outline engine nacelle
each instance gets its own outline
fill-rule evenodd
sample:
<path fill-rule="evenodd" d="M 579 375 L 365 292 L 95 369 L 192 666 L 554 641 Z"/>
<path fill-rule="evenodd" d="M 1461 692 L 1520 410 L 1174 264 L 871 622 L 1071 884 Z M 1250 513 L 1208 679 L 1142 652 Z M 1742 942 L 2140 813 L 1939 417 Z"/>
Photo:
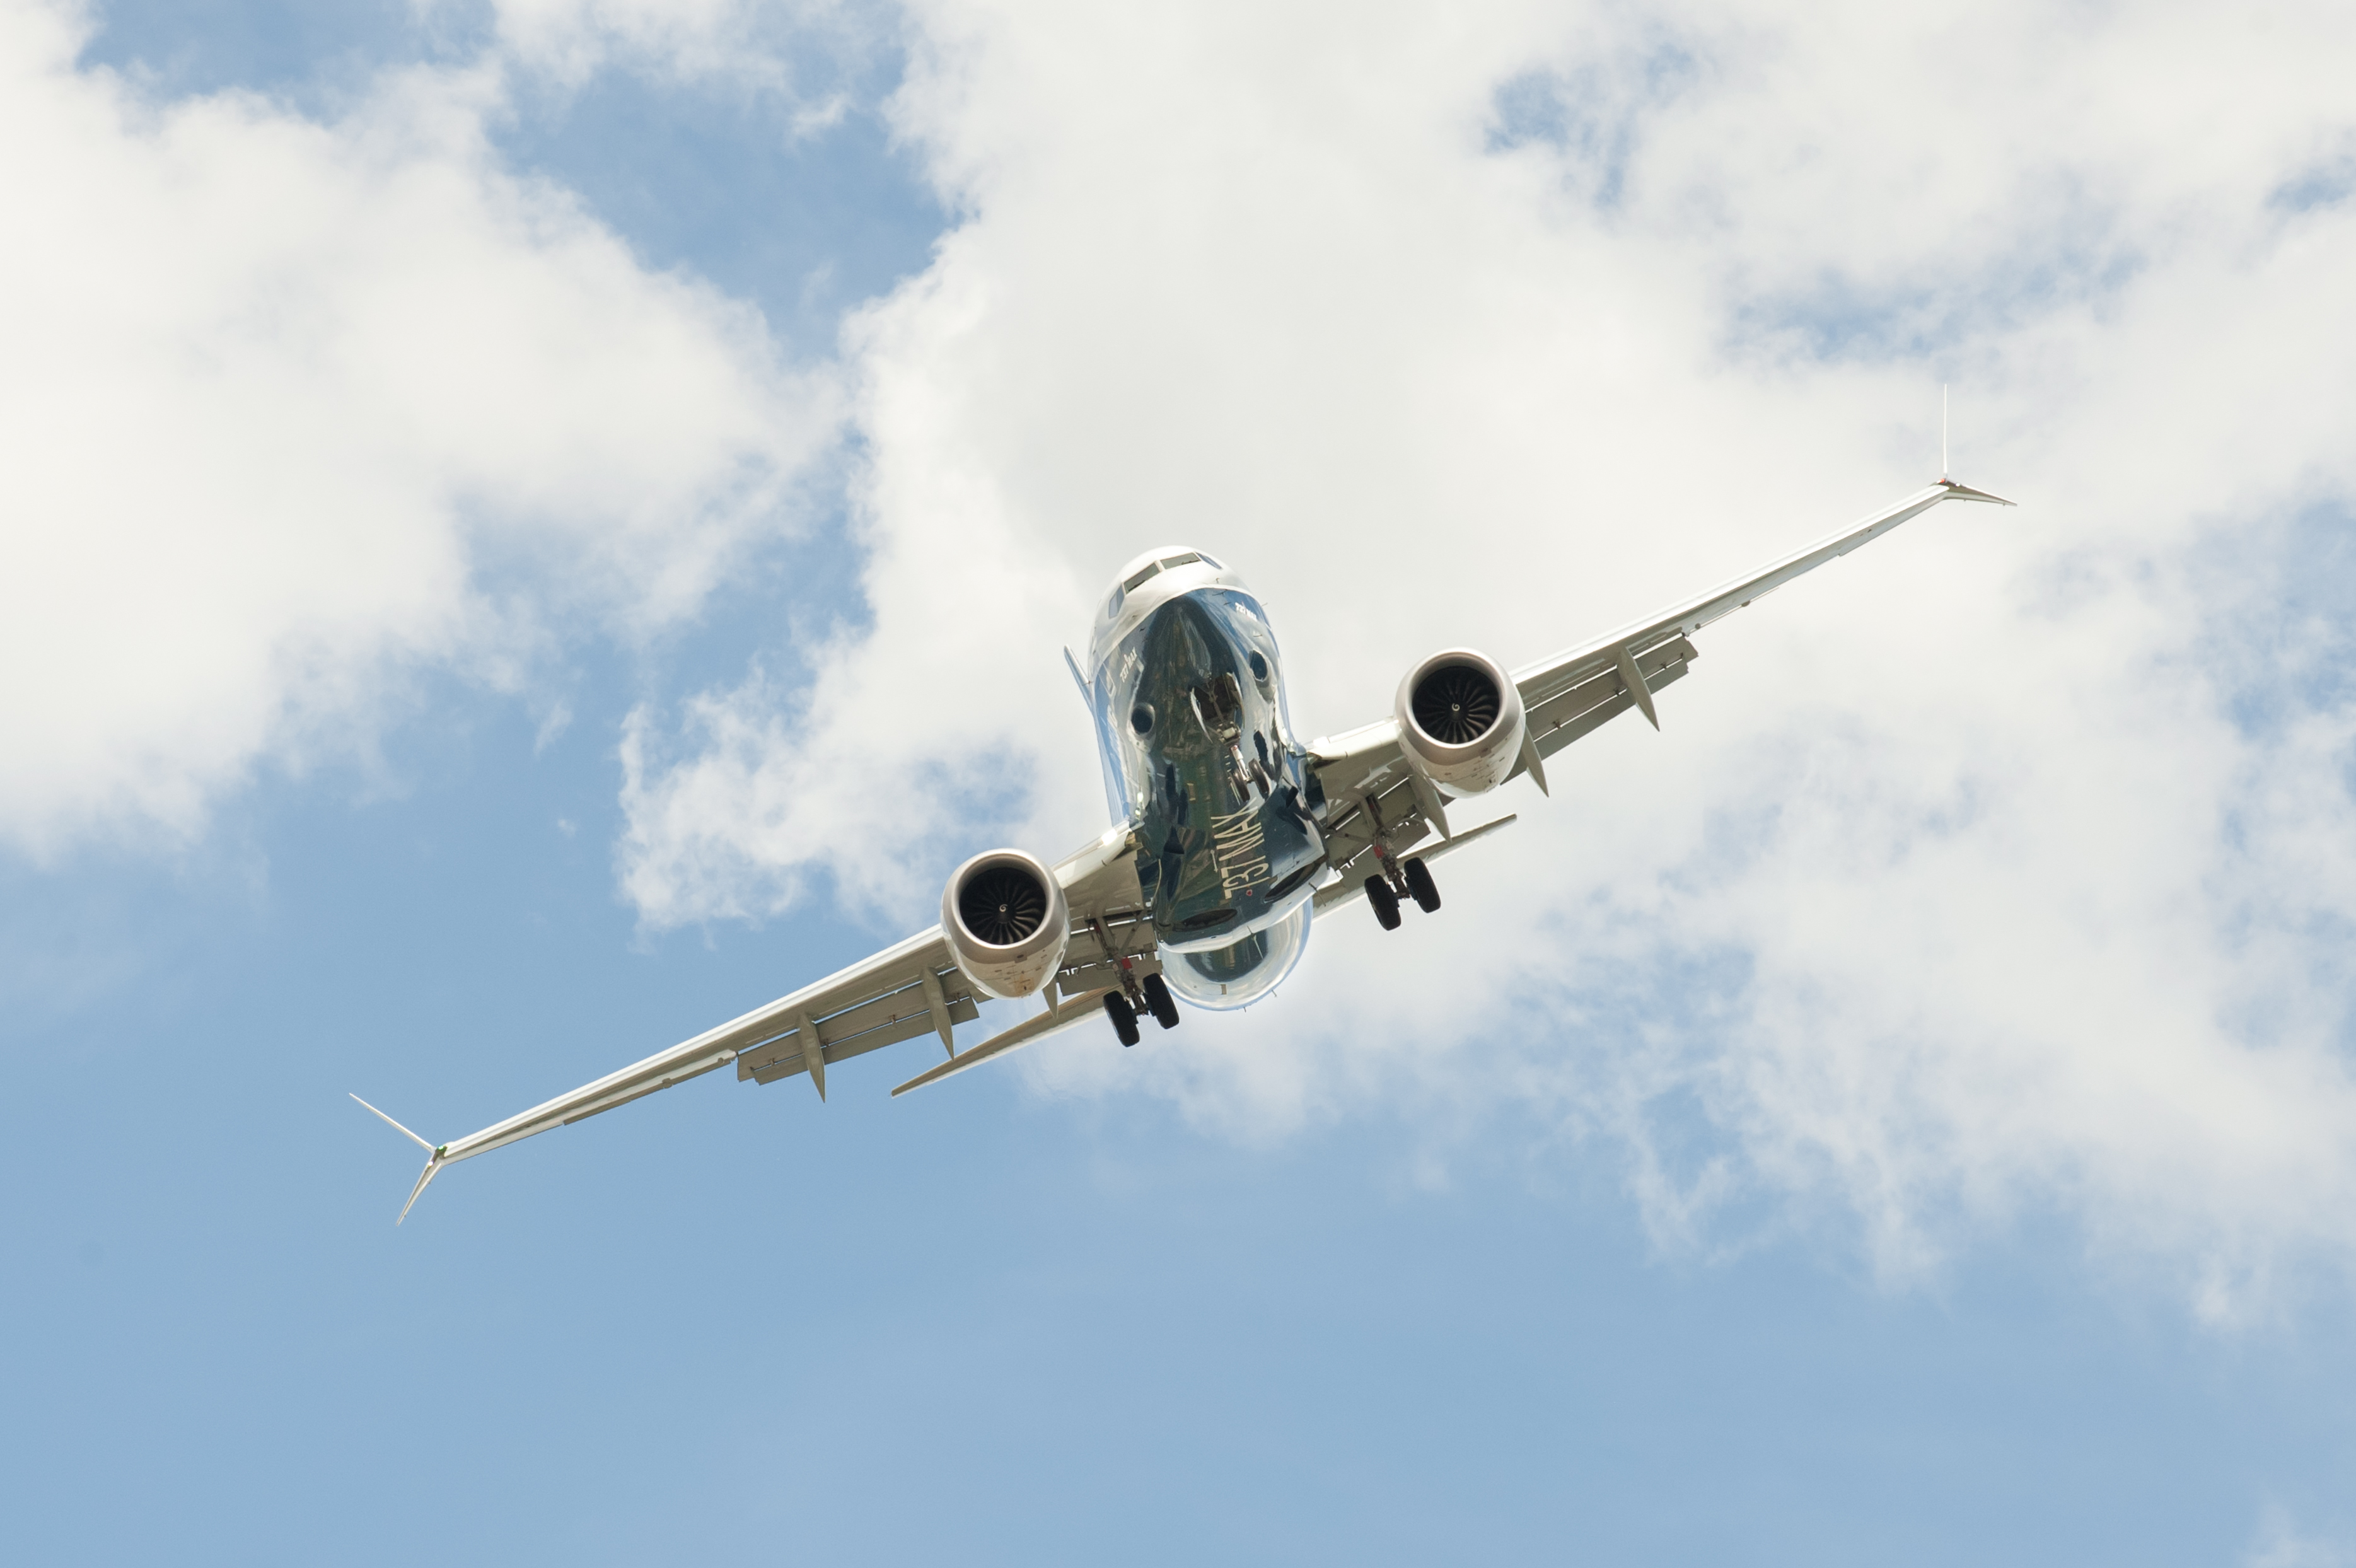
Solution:
<path fill-rule="evenodd" d="M 943 898 L 941 922 L 959 970 L 982 992 L 1003 1000 L 1035 994 L 1060 968 L 1068 940 L 1069 911 L 1064 893 L 1050 866 L 1023 851 L 1007 849 L 984 853 L 968 861 L 949 878 Z"/>
<path fill-rule="evenodd" d="M 1505 671 L 1488 657 L 1472 650 L 1457 649 L 1435 653 L 1414 668 L 1400 685 L 1395 706 L 1401 745 L 1410 762 L 1431 781 L 1455 795 L 1477 795 L 1501 785 L 1513 770 L 1521 752 L 1526 720 L 1517 687 Z"/>

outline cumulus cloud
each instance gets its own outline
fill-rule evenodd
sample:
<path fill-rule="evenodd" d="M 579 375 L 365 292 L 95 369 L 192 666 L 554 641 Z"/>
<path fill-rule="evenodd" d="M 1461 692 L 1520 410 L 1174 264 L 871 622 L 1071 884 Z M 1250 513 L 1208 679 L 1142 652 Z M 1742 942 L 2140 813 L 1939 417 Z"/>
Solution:
<path fill-rule="evenodd" d="M 560 81 L 578 84 L 609 65 L 648 68 L 691 79 L 726 79 L 791 91 L 811 58 L 859 52 L 875 41 L 887 15 L 878 7 L 833 0 L 490 0 L 487 10 L 498 50 L 506 59 Z M 455 0 L 418 0 L 427 14 L 455 9 Z M 841 106 L 814 104 L 809 125 L 821 124 Z"/>
<path fill-rule="evenodd" d="M 853 325 L 870 620 L 815 643 L 809 683 L 710 693 L 683 725 L 642 718 L 625 876 L 656 923 L 782 908 L 816 871 L 914 920 L 955 854 L 991 832 L 1058 853 L 1087 834 L 1098 786 L 1054 644 L 1079 634 L 1104 575 L 1144 543 L 1186 538 L 1241 562 L 1277 617 L 1304 730 L 1337 730 L 1381 713 L 1399 671 L 1427 650 L 1468 639 L 1515 663 L 1687 592 L 1922 484 L 1936 464 L 1938 383 L 1956 382 L 1958 472 L 2029 502 L 2019 513 L 1942 512 L 1714 628 L 1655 736 L 1606 731 L 1565 755 L 1504 853 L 1451 860 L 1449 911 L 1393 937 L 1345 918 L 1278 1003 L 1140 1054 L 1043 1047 L 1025 1071 L 1064 1093 L 1145 1083 L 1213 1125 L 1262 1136 L 1365 1106 L 1412 1106 L 1443 1165 L 1465 1130 L 1519 1116 L 1551 1137 L 1615 1140 L 1665 1245 L 1724 1245 L 1758 1212 L 1848 1215 L 1879 1265 L 1902 1278 L 2024 1211 L 2066 1214 L 2105 1252 L 2164 1262 L 2207 1315 L 2253 1311 L 2283 1270 L 2356 1259 L 2356 1122 L 2342 956 L 2356 894 L 2346 639 L 2356 250 L 2344 88 L 2356 16 L 2326 4 L 2053 14 L 2048 7 L 1811 5 L 1101 8 L 948 3 L 912 6 L 916 64 L 894 109 L 963 222 L 932 266 Z"/>
<path fill-rule="evenodd" d="M 729 562 L 789 523 L 792 486 L 835 435 L 831 383 L 780 362 L 755 312 L 688 279 L 650 273 L 563 192 L 502 168 L 483 134 L 502 93 L 496 68 L 395 74 L 343 118 L 321 124 L 246 94 L 157 103 L 112 73 L 77 67 L 84 19 L 63 5 L 0 5 L 0 124 L 12 241 L 0 254 L 0 429 L 6 449 L 8 571 L 0 576 L 1 838 L 40 854 L 126 825 L 185 835 L 200 828 L 209 803 L 266 756 L 296 761 L 367 744 L 389 676 L 430 664 L 496 682 L 512 681 L 561 619 L 639 639 L 694 611 Z"/>

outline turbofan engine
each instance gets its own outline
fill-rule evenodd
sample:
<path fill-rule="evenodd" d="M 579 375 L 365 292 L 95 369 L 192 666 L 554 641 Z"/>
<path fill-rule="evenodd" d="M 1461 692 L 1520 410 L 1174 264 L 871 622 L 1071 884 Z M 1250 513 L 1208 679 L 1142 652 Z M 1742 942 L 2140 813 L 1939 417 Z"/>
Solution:
<path fill-rule="evenodd" d="M 1487 657 L 1472 650 L 1458 649 L 1435 653 L 1414 668 L 1399 686 L 1395 708 L 1401 743 L 1412 764 L 1429 779 L 1454 795 L 1481 794 L 1505 781 L 1521 752 L 1526 719 L 1517 688 L 1506 671 Z"/>
<path fill-rule="evenodd" d="M 1069 915 L 1065 895 L 1051 868 L 1033 856 L 1018 850 L 996 850 L 975 856 L 956 871 L 945 888 L 941 921 L 959 969 L 980 990 L 1001 1000 L 1023 997 L 1037 993 L 1060 968 L 1068 939 Z"/>

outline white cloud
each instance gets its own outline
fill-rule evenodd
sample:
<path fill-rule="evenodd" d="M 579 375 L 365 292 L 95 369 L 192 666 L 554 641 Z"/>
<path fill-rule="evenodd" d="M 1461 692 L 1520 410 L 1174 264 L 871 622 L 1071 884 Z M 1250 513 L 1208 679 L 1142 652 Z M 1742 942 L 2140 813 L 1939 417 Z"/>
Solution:
<path fill-rule="evenodd" d="M 818 640 L 809 688 L 712 693 L 668 751 L 636 754 L 626 876 L 655 923 L 778 908 L 819 868 L 913 920 L 976 819 L 1055 854 L 1087 833 L 1098 786 L 1054 644 L 1079 634 L 1104 574 L 1143 542 L 1185 537 L 1242 562 L 1287 638 L 1297 720 L 1312 733 L 1372 717 L 1414 656 L 1466 639 L 1514 663 L 1694 588 L 1921 484 L 1935 456 L 1937 383 L 1956 381 L 1958 472 L 2029 502 L 2019 513 L 1942 512 L 1711 631 L 1658 736 L 1606 732 L 1567 755 L 1505 853 L 1451 861 L 1448 913 L 1392 938 L 1342 920 L 1278 1004 L 1141 1053 L 1043 1047 L 1033 1078 L 1073 1092 L 1144 1082 L 1214 1124 L 1266 1134 L 1369 1104 L 1411 1105 L 1439 1145 L 1504 1113 L 1630 1148 L 1633 1185 L 1665 1241 L 1721 1244 L 1745 1200 L 1853 1215 L 1881 1267 L 1903 1276 L 2027 1210 L 2069 1214 L 2104 1254 L 2161 1261 L 2211 1316 L 2254 1311 L 2282 1271 L 2356 1258 L 2356 1101 L 2344 1032 L 2356 843 L 2338 593 L 2288 628 L 2272 607 L 2348 518 L 2356 385 L 2356 204 L 2346 197 L 2354 15 L 2329 5 L 2112 10 L 1810 5 L 1102 8 L 916 5 L 916 64 L 896 110 L 965 222 L 919 277 L 855 325 L 872 622 Z M 976 813 L 975 796 L 1028 776 L 1032 794 Z"/>
<path fill-rule="evenodd" d="M 294 761 L 368 743 L 388 679 L 428 663 L 510 682 L 562 616 L 638 639 L 693 611 L 731 559 L 787 525 L 788 488 L 835 433 L 830 383 L 779 363 L 757 314 L 686 278 L 650 274 L 563 192 L 503 170 L 482 133 L 502 101 L 494 70 L 387 78 L 347 119 L 322 124 L 237 93 L 157 104 L 111 73 L 75 67 L 83 25 L 72 10 L 15 0 L 0 7 L 0 124 L 12 242 L 0 252 L 0 442 L 5 444 L 7 573 L 0 576 L 0 838 L 39 854 L 127 825 L 194 832 L 213 800 L 267 755 Z"/>
<path fill-rule="evenodd" d="M 2345 1544 L 2303 1533 L 2289 1512 L 2276 1505 L 2264 1510 L 2256 1538 L 2242 1557 L 2246 1568 L 2345 1568 L 2356 1556 Z"/>
<path fill-rule="evenodd" d="M 684 79 L 724 79 L 791 91 L 816 39 L 824 39 L 829 53 L 856 55 L 871 46 L 885 15 L 879 7 L 834 0 L 491 0 L 487 7 L 498 50 L 505 59 L 561 81 L 579 84 L 608 66 L 648 67 Z M 841 112 L 838 101 L 823 101 L 796 119 L 798 134 L 822 129 Z M 418 9 L 429 15 L 452 9 L 455 0 L 413 0 Z"/>

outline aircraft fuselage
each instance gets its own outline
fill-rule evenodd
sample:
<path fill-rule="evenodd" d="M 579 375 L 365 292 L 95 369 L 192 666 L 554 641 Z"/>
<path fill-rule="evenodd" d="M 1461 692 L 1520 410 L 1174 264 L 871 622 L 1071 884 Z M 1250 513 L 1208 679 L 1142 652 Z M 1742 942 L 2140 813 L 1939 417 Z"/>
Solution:
<path fill-rule="evenodd" d="M 1313 779 L 1289 721 L 1280 650 L 1263 608 L 1230 571 L 1194 551 L 1164 550 L 1133 562 L 1107 602 L 1091 642 L 1087 679 L 1114 822 L 1136 833 L 1140 878 L 1161 943 L 1177 953 L 1208 953 L 1236 946 L 1305 910 L 1314 873 L 1323 863 Z"/>

